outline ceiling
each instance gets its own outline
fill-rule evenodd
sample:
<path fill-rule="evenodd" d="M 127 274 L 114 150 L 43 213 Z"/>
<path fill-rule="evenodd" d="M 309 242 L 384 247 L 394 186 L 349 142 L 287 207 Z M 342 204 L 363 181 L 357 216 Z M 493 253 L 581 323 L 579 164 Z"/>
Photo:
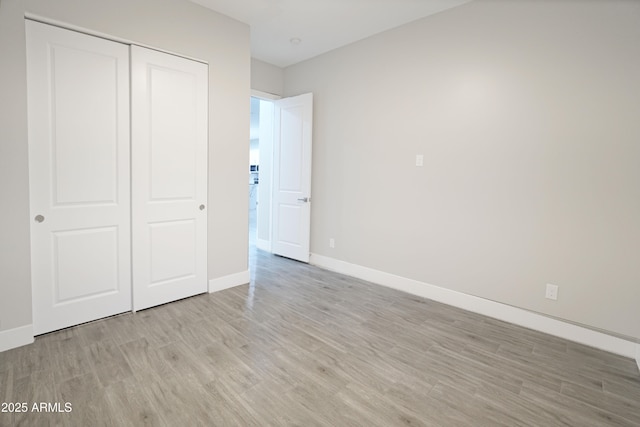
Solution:
<path fill-rule="evenodd" d="M 251 29 L 251 49 L 252 57 L 283 68 L 384 31 L 465 3 L 472 0 L 191 0 L 191 1 L 248 24 Z"/>

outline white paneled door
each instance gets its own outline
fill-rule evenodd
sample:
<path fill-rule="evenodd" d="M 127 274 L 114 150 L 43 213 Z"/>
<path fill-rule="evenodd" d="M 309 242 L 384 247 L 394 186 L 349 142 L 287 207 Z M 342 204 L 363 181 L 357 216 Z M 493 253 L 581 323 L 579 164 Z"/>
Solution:
<path fill-rule="evenodd" d="M 34 334 L 40 334 L 131 310 L 138 310 L 204 292 L 207 288 L 207 104 L 208 68 L 205 64 L 160 52 L 119 43 L 27 20 L 27 47 L 32 276 Z"/>
<path fill-rule="evenodd" d="M 28 66 L 29 160 L 33 302 L 33 326 L 36 335 L 131 310 L 131 299 L 129 117 L 129 46 L 30 21 L 26 21 Z"/>
<path fill-rule="evenodd" d="M 132 95 L 132 164 L 134 173 L 132 184 L 132 228 L 134 309 L 139 310 L 207 291 L 207 205 L 207 122 L 208 66 L 204 64 L 133 45 L 131 49 Z"/>
<path fill-rule="evenodd" d="M 275 101 L 273 176 L 273 193 L 272 210 L 273 231 L 272 250 L 276 254 L 304 262 L 309 262 L 310 229 L 312 124 L 312 113 L 313 95 L 310 93 Z"/>

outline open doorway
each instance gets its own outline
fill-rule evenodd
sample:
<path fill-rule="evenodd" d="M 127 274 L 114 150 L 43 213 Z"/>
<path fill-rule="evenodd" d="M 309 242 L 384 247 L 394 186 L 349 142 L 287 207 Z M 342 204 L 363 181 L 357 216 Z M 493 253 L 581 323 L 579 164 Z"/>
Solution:
<path fill-rule="evenodd" d="M 253 252 L 258 249 L 304 262 L 309 262 L 310 231 L 311 171 L 312 117 L 313 95 L 309 93 L 283 99 L 263 98 L 255 94 L 251 99 L 251 122 L 249 172 L 249 198 L 250 238 L 249 245 Z"/>
<path fill-rule="evenodd" d="M 249 178 L 248 182 L 249 188 L 249 245 L 252 250 L 256 247 L 257 227 L 257 216 L 258 194 L 260 176 L 259 165 L 260 167 L 259 144 L 259 126 L 260 118 L 259 113 L 260 99 L 251 96 L 250 144 L 249 167 Z"/>
<path fill-rule="evenodd" d="M 256 248 L 271 252 L 271 193 L 274 123 L 274 111 L 273 98 L 267 98 L 268 94 L 255 94 L 251 98 L 250 145 L 249 170 L 249 247 L 253 252 Z"/>

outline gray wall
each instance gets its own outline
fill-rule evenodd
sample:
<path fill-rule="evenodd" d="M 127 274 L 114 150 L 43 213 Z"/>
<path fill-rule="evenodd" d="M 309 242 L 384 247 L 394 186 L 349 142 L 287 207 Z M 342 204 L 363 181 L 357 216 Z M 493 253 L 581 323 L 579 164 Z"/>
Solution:
<path fill-rule="evenodd" d="M 284 90 L 284 73 L 283 69 L 271 64 L 252 58 L 251 61 L 251 89 L 281 96 Z"/>
<path fill-rule="evenodd" d="M 81 0 L 3 0 L 0 9 L 0 122 L 0 195 L 2 202 L 0 213 L 0 331 L 31 324 L 31 290 L 30 271 L 28 177 L 24 16 L 26 12 L 139 43 L 208 61 L 210 69 L 209 118 L 209 253 L 208 278 L 217 278 L 247 270 L 248 232 L 246 166 L 249 152 L 248 137 L 250 82 L 250 47 L 248 26 L 184 0 Z"/>
<path fill-rule="evenodd" d="M 314 92 L 314 130 L 312 252 L 329 257 L 549 315 L 628 337 L 640 337 L 640 1 L 485 1 L 479 0 L 373 37 L 285 69 L 285 96 Z M 558 301 L 543 298 L 546 283 L 560 286 Z M 415 167 L 415 154 L 424 154 L 424 167 Z M 329 238 L 335 238 L 335 250 L 328 247 Z"/>

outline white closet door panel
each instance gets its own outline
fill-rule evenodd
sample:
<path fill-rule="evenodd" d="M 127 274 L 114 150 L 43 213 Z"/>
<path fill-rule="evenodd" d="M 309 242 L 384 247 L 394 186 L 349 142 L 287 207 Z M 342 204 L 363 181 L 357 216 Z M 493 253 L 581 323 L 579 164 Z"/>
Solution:
<path fill-rule="evenodd" d="M 115 203 L 117 199 L 117 121 L 118 83 L 115 72 L 118 58 L 71 48 L 67 46 L 53 46 L 51 50 L 51 58 L 53 98 L 53 157 L 55 202 L 59 205 L 74 203 Z"/>
<path fill-rule="evenodd" d="M 82 299 L 89 296 L 93 297 L 115 293 L 119 290 L 118 281 L 118 227 L 104 227 L 91 229 L 53 232 L 54 281 L 55 303 L 65 303 Z M 79 270 L 78 265 L 84 266 Z"/>
<path fill-rule="evenodd" d="M 148 70 L 150 103 L 151 107 L 150 125 L 152 148 L 150 153 L 151 179 L 151 201 L 167 200 L 194 200 L 196 196 L 195 182 L 198 165 L 197 98 L 197 82 L 193 74 L 177 70 L 150 67 Z"/>
<path fill-rule="evenodd" d="M 134 309 L 139 310 L 207 291 L 206 257 L 207 245 L 207 220 L 206 209 L 207 187 L 207 121 L 208 67 L 201 63 L 139 47 L 132 46 L 132 131 L 133 139 L 132 160 L 134 173 L 132 179 L 133 203 L 133 257 Z"/>
<path fill-rule="evenodd" d="M 39 334 L 131 310 L 131 293 L 129 133 L 129 52 L 125 45 L 31 21 L 26 21 L 27 38 L 29 145 L 33 303 L 34 333 Z"/>
<path fill-rule="evenodd" d="M 197 272 L 196 267 L 196 248 L 193 243 L 196 239 L 197 223 L 193 220 L 180 220 L 149 224 L 150 237 L 149 242 L 150 259 L 152 276 L 150 282 L 150 286 L 161 285 L 171 280 L 195 278 Z"/>

